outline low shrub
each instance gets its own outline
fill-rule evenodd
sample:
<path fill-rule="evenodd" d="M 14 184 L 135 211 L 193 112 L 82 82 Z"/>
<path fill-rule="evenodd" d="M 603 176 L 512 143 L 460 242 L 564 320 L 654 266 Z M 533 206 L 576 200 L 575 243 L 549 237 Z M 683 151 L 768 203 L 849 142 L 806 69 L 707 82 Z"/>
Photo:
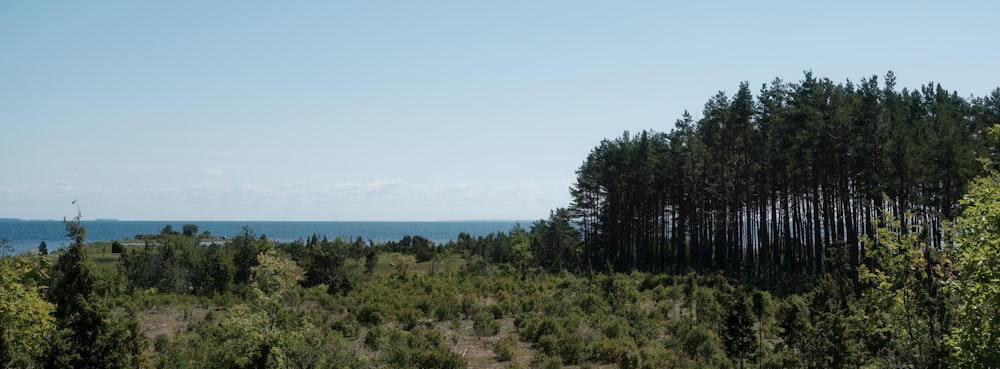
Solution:
<path fill-rule="evenodd" d="M 515 352 L 515 348 L 516 338 L 508 335 L 498 340 L 494 347 L 494 352 L 496 356 L 497 361 L 502 362 L 506 362 L 512 360 Z"/>
<path fill-rule="evenodd" d="M 381 327 L 377 326 L 369 329 L 365 335 L 364 344 L 369 350 L 377 351 L 383 347 L 387 339 L 385 332 Z"/>
<path fill-rule="evenodd" d="M 359 322 L 367 327 L 369 327 L 382 324 L 384 319 L 378 306 L 368 303 L 361 306 L 355 314 Z"/>
<path fill-rule="evenodd" d="M 491 336 L 498 334 L 500 329 L 499 321 L 494 319 L 492 314 L 484 312 L 479 312 L 473 318 L 473 330 L 476 335 L 480 337 Z"/>

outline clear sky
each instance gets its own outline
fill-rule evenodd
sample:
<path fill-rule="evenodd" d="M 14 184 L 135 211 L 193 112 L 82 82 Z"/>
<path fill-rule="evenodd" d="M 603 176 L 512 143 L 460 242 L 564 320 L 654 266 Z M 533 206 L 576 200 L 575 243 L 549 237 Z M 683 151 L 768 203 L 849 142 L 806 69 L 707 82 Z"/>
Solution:
<path fill-rule="evenodd" d="M 532 1 L 279 1 L 0 1 L 0 218 L 57 219 L 76 214 L 71 201 L 79 198 L 85 219 L 110 218 L 137 220 L 409 220 L 536 219 L 546 217 L 550 209 L 567 205 L 576 170 L 599 140 L 645 129 L 668 131 L 686 109 L 698 118 L 706 101 L 719 90 L 732 94 L 744 80 L 756 91 L 775 77 L 798 82 L 806 69 L 840 83 L 895 71 L 899 87 L 914 88 L 933 80 L 963 96 L 984 96 L 1000 85 L 1000 7 L 997 2 L 895 1 L 682 1 Z"/>

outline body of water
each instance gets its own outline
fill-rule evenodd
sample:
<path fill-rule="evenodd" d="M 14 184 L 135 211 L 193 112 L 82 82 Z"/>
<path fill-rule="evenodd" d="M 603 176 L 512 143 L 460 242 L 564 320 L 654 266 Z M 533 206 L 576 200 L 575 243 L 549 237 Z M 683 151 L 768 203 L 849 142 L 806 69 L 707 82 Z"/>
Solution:
<path fill-rule="evenodd" d="M 384 241 L 397 241 L 407 235 L 419 235 L 437 243 L 444 243 L 455 239 L 462 231 L 475 237 L 487 235 L 494 232 L 507 232 L 520 223 L 524 228 L 530 226 L 531 222 L 506 221 L 457 221 L 423 222 L 299 221 L 124 221 L 86 221 L 81 222 L 87 229 L 87 242 L 120 240 L 134 237 L 139 234 L 158 234 L 168 224 L 179 233 L 185 223 L 198 225 L 198 234 L 208 230 L 213 236 L 232 237 L 238 235 L 244 227 L 248 227 L 257 235 L 265 235 L 272 240 L 291 241 L 317 234 L 332 239 L 338 237 L 352 240 L 359 236 L 365 240 Z M 0 221 L 0 238 L 7 239 L 18 253 L 38 248 L 41 241 L 45 241 L 50 251 L 65 247 L 72 241 L 66 235 L 65 227 L 62 221 L 48 220 L 43 221 L 6 219 Z"/>

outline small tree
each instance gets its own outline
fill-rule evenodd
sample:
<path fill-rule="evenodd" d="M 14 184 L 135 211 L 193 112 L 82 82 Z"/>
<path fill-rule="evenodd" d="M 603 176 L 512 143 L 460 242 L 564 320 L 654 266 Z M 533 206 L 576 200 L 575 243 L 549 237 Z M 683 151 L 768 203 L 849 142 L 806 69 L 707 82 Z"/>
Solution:
<path fill-rule="evenodd" d="M 52 314 L 54 305 L 43 299 L 45 271 L 38 260 L 21 255 L 17 257 L 0 259 L 0 369 L 32 367 L 42 359 L 45 351 L 46 344 L 55 330 L 55 323 Z M 38 274 L 39 278 L 32 278 L 33 274 Z"/>
<path fill-rule="evenodd" d="M 58 330 L 51 341 L 51 351 L 47 356 L 49 367 L 100 368 L 133 368 L 139 366 L 142 359 L 140 354 L 145 343 L 142 334 L 135 334 L 138 326 L 133 313 L 123 319 L 115 316 L 102 298 L 95 292 L 99 281 L 85 248 L 86 230 L 80 223 L 80 214 L 71 221 L 64 221 L 68 236 L 74 241 L 59 259 L 53 269 L 57 275 L 50 290 L 50 301 L 57 303 L 54 314 Z"/>
<path fill-rule="evenodd" d="M 198 230 L 198 226 L 194 224 L 184 224 L 182 227 L 182 233 L 186 236 L 193 237 L 197 234 Z"/>
<path fill-rule="evenodd" d="M 752 307 L 750 301 L 741 290 L 730 297 L 730 301 L 725 320 L 725 331 L 723 337 L 724 344 L 726 352 L 732 358 L 739 358 L 740 368 L 744 368 L 744 361 L 747 355 L 752 353 L 757 343 L 757 336 L 754 335 L 753 328 L 754 320 L 751 314 Z"/>
<path fill-rule="evenodd" d="M 1000 172 L 991 169 L 988 174 L 973 181 L 967 195 L 961 202 L 967 207 L 956 220 L 957 268 L 960 276 L 953 284 L 953 292 L 961 301 L 956 312 L 957 326 L 949 337 L 948 342 L 953 348 L 954 356 L 962 368 L 1000 368 L 1000 320 L 1000 291 L 997 287 L 997 279 L 1000 274 Z M 1000 125 L 995 125 L 991 131 L 995 136 L 1000 132 Z"/>

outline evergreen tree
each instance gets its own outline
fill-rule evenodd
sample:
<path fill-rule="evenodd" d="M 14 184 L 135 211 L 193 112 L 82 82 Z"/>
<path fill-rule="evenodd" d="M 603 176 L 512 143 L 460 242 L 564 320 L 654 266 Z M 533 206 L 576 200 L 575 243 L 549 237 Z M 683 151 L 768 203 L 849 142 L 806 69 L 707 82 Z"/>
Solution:
<path fill-rule="evenodd" d="M 85 247 L 86 228 L 82 226 L 79 215 L 71 221 L 64 221 L 69 237 L 74 241 L 54 266 L 55 278 L 50 291 L 50 300 L 56 304 L 54 315 L 58 329 L 51 343 L 47 366 L 54 368 L 134 368 L 140 364 L 144 336 L 134 333 L 138 328 L 134 314 L 123 317 L 115 317 L 110 308 L 101 296 L 96 293 L 97 277 Z"/>

